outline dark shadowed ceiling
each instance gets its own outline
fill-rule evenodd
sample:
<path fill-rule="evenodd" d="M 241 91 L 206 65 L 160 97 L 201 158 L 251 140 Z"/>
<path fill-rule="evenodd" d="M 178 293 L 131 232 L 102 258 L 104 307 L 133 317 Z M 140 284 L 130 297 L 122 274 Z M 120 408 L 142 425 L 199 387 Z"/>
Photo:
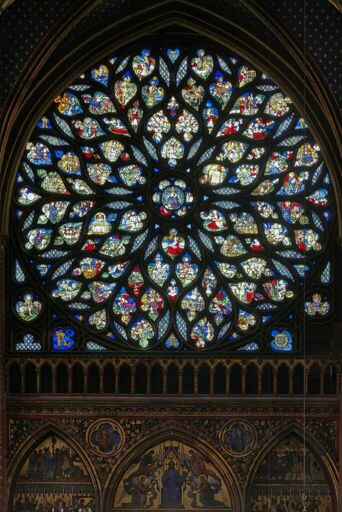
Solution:
<path fill-rule="evenodd" d="M 260 0 L 256 3 L 268 8 L 288 30 L 293 32 L 300 42 L 305 44 L 307 52 L 312 54 L 322 71 L 332 91 L 340 104 L 342 103 L 340 51 L 340 43 L 342 39 L 342 30 L 341 15 L 336 7 L 340 2 L 325 0 Z M 2 107 L 21 70 L 45 34 L 66 15 L 67 11 L 78 4 L 80 0 L 4 0 L 0 2 L 1 64 L 0 106 Z M 103 0 L 77 25 L 73 27 L 70 37 L 79 35 L 105 20 L 129 13 L 155 0 L 132 0 Z M 242 0 L 210 0 L 210 8 L 215 8 L 227 16 L 232 12 L 240 15 L 250 23 L 265 31 L 265 38 L 269 37 L 270 32 L 254 14 L 246 8 Z"/>

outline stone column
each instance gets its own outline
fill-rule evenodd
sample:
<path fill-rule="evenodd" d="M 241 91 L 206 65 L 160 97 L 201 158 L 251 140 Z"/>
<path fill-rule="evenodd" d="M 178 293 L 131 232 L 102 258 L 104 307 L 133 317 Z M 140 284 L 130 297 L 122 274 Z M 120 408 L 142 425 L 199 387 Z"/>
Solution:
<path fill-rule="evenodd" d="M 148 395 L 151 394 L 151 367 L 149 364 L 147 367 L 147 390 L 146 390 Z"/>
<path fill-rule="evenodd" d="M 99 373 L 100 383 L 99 390 L 100 394 L 103 394 L 104 392 L 104 367 L 102 363 L 99 369 Z"/>
<path fill-rule="evenodd" d="M 210 388 L 209 392 L 211 396 L 212 395 L 214 394 L 214 382 L 215 372 L 215 368 L 211 367 L 210 368 Z"/>
<path fill-rule="evenodd" d="M 227 396 L 230 392 L 230 367 L 229 367 L 227 368 L 226 369 L 226 386 L 225 393 Z"/>
<path fill-rule="evenodd" d="M 73 392 L 72 379 L 73 373 L 72 366 L 68 366 L 67 370 L 68 374 L 68 393 L 72 393 Z"/>
<path fill-rule="evenodd" d="M 183 368 L 184 368 L 183 366 L 178 368 L 178 393 L 181 394 L 182 394 L 183 390 Z"/>
<path fill-rule="evenodd" d="M 342 375 L 341 372 L 338 376 L 339 386 L 338 392 L 339 392 L 340 399 L 339 416 L 338 433 L 337 433 L 339 441 L 338 445 L 339 447 L 338 460 L 339 458 L 339 476 L 338 497 L 338 501 L 337 510 L 342 510 L 342 441 L 341 443 L 342 435 L 342 396 L 341 381 Z"/>
<path fill-rule="evenodd" d="M 272 394 L 277 394 L 277 390 L 278 372 L 278 367 L 274 368 L 273 369 L 273 385 Z"/>
<path fill-rule="evenodd" d="M 194 394 L 198 394 L 198 383 L 199 373 L 199 369 L 196 367 L 194 371 Z"/>
<path fill-rule="evenodd" d="M 130 393 L 134 394 L 135 393 L 136 373 L 136 366 L 134 363 L 134 366 L 131 366 L 131 376 L 130 389 Z"/>
<path fill-rule="evenodd" d="M 41 365 L 37 365 L 35 366 L 36 372 L 36 393 L 41 393 Z"/>
<path fill-rule="evenodd" d="M 248 369 L 244 368 L 242 370 L 242 385 L 241 392 L 244 396 L 246 393 L 246 378 L 247 370 Z"/>
<path fill-rule="evenodd" d="M 5 373 L 5 355 L 6 349 L 5 344 L 7 328 L 6 321 L 7 300 L 6 293 L 6 265 L 8 242 L 7 236 L 0 234 L 0 510 L 7 510 L 7 500 L 8 494 L 7 487 L 6 464 L 7 442 L 7 428 L 6 406 Z"/>
<path fill-rule="evenodd" d="M 52 393 L 55 394 L 57 390 L 57 367 L 54 365 L 52 368 Z"/>
<path fill-rule="evenodd" d="M 120 368 L 118 365 L 115 369 L 115 394 L 118 394 L 119 392 L 119 378 Z"/>
<path fill-rule="evenodd" d="M 289 372 L 289 394 L 292 395 L 293 393 L 293 380 L 294 370 L 292 367 Z"/>
<path fill-rule="evenodd" d="M 162 384 L 163 382 L 162 389 L 162 393 L 165 394 L 167 393 L 167 377 L 168 373 L 167 371 L 167 367 L 163 365 L 162 368 L 162 380 L 163 378 Z"/>
<path fill-rule="evenodd" d="M 258 367 L 257 370 L 257 394 L 260 395 L 262 391 L 262 377 L 263 369 Z"/>

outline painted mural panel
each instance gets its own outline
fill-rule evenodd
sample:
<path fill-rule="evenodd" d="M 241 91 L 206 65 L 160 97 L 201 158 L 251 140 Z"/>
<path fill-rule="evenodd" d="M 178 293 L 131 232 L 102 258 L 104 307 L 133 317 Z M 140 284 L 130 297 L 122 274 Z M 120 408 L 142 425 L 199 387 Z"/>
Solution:
<path fill-rule="evenodd" d="M 232 510 L 231 505 L 232 501 L 228 489 L 211 460 L 185 444 L 177 441 L 170 441 L 159 444 L 152 449 L 148 450 L 135 460 L 131 464 L 125 473 L 115 493 L 114 510 L 121 510 L 131 509 L 140 510 L 194 510 L 198 509 L 207 510 L 213 509 L 218 510 Z"/>
<path fill-rule="evenodd" d="M 305 448 L 302 442 L 294 436 L 286 439 L 276 446 L 264 459 L 257 472 L 251 493 L 250 506 L 250 512 L 334 512 L 329 487 L 318 460 L 312 452 Z"/>
<path fill-rule="evenodd" d="M 30 453 L 24 465 L 21 470 L 15 486 L 12 507 L 12 512 L 96 512 L 95 500 L 93 487 L 86 469 L 79 456 L 64 441 L 57 437 L 51 435 Z"/>

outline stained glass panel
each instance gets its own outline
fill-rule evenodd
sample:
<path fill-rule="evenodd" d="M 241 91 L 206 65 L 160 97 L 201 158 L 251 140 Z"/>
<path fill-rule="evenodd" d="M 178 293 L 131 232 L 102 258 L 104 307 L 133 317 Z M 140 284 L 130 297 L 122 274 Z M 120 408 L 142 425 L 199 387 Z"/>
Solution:
<path fill-rule="evenodd" d="M 13 274 L 18 290 L 14 298 L 14 311 L 18 322 L 38 324 L 49 314 L 54 322 L 48 349 L 54 351 L 118 349 L 194 350 L 239 348 L 250 351 L 261 348 L 254 340 L 264 324 L 274 325 L 268 333 L 268 348 L 278 351 L 293 351 L 296 337 L 291 329 L 276 324 L 277 315 L 294 305 L 302 292 L 302 284 L 310 281 L 329 242 L 333 203 L 330 181 L 319 147 L 291 100 L 264 74 L 237 58 L 211 48 L 156 48 L 150 45 L 118 58 L 112 56 L 84 73 L 56 97 L 32 133 L 17 175 L 13 218 L 17 240 Z M 332 307 L 323 290 L 305 298 L 306 318 L 326 316 Z M 331 263 L 321 269 L 320 288 L 330 281 Z"/>

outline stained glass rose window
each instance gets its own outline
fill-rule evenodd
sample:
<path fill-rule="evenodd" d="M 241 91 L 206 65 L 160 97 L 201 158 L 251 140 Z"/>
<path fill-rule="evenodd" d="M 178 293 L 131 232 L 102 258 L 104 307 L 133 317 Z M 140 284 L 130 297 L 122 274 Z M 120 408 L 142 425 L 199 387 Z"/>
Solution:
<path fill-rule="evenodd" d="M 29 334 L 34 340 L 47 314 L 51 332 L 50 349 L 70 350 L 80 344 L 91 349 L 200 349 L 256 346 L 256 334 L 269 327 L 273 344 L 277 333 L 282 342 L 288 327 L 271 329 L 277 315 L 296 303 L 302 292 L 302 283 L 310 283 L 328 243 L 331 212 L 330 180 L 318 145 L 313 139 L 304 119 L 297 113 L 292 102 L 268 76 L 237 58 L 209 48 L 158 49 L 151 46 L 120 57 L 113 56 L 81 75 L 55 99 L 32 133 L 17 175 L 15 201 L 15 230 L 18 235 L 15 264 L 15 279 L 20 290 L 15 297 L 14 312 L 19 322 L 29 325 Z M 331 310 L 326 292 L 304 303 L 307 315 L 325 315 Z"/>

